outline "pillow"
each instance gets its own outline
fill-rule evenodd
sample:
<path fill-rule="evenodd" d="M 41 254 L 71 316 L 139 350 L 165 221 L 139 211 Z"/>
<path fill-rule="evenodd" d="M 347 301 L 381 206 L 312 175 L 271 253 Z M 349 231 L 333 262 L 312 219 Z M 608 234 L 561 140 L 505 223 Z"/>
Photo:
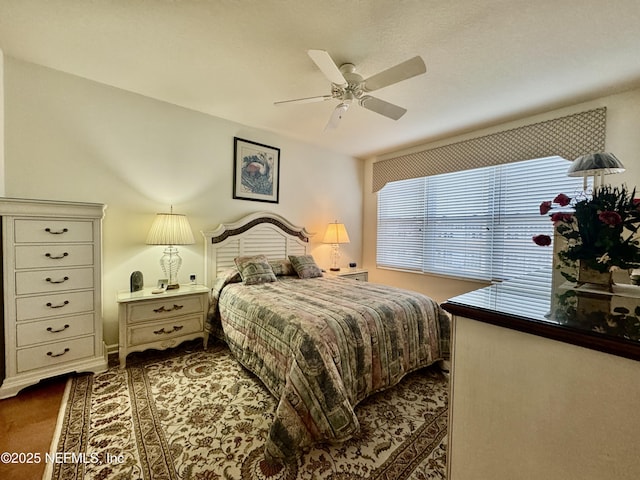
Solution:
<path fill-rule="evenodd" d="M 255 256 L 248 256 L 236 257 L 234 261 L 242 278 L 243 284 L 250 285 L 276 281 L 276 277 L 265 255 L 257 255 Z"/>
<path fill-rule="evenodd" d="M 299 277 L 304 279 L 308 278 L 323 277 L 322 271 L 315 262 L 314 258 L 310 255 L 296 256 L 290 255 L 289 259 L 292 265 Z"/>
<path fill-rule="evenodd" d="M 297 274 L 292 265 L 290 261 L 285 259 L 278 260 L 270 260 L 269 263 L 271 266 L 275 275 L 278 276 L 284 276 L 297 275 Z"/>

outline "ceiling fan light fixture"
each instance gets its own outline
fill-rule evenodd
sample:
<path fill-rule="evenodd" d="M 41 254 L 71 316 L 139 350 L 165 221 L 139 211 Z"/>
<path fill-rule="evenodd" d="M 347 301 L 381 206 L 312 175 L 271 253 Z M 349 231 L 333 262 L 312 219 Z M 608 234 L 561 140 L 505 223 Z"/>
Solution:
<path fill-rule="evenodd" d="M 345 101 L 337 105 L 332 114 L 330 119 L 325 128 L 325 131 L 329 129 L 333 129 L 337 128 L 339 123 L 342 118 L 343 114 L 347 111 L 352 101 Z"/>

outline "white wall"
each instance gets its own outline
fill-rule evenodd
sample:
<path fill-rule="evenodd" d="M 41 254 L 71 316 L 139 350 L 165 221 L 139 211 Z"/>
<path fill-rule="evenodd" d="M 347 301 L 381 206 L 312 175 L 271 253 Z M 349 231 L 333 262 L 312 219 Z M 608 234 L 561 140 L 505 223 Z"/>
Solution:
<path fill-rule="evenodd" d="M 637 132 L 640 128 L 640 88 L 620 94 L 604 97 L 588 102 L 507 123 L 430 143 L 424 144 L 378 158 L 366 159 L 364 167 L 364 191 L 363 254 L 364 266 L 369 269 L 369 277 L 371 281 L 389 284 L 422 292 L 441 302 L 454 296 L 485 286 L 479 282 L 436 276 L 376 269 L 377 194 L 372 192 L 372 166 L 375 161 L 394 157 L 412 152 L 428 149 L 493 133 L 601 107 L 607 107 L 607 127 L 606 150 L 615 154 L 623 163 L 627 169 L 625 173 L 607 177 L 608 182 L 614 184 L 626 183 L 629 187 L 640 186 L 640 136 Z"/>
<path fill-rule="evenodd" d="M 361 263 L 362 191 L 362 161 L 275 135 L 32 64 L 5 57 L 6 196 L 106 203 L 107 207 L 104 223 L 104 312 L 105 340 L 109 346 L 118 343 L 116 292 L 129 287 L 129 276 L 134 269 L 142 271 L 147 285 L 153 285 L 162 275 L 158 262 L 164 247 L 143 244 L 156 211 L 168 211 L 171 203 L 175 212 L 187 214 L 196 237 L 197 245 L 179 247 L 184 262 L 179 275 L 181 281 L 187 281 L 188 274 L 193 273 L 204 283 L 203 239 L 199 232 L 216 227 L 219 223 L 233 221 L 251 212 L 266 210 L 274 212 L 318 234 L 312 239 L 312 252 L 321 266 L 329 267 L 329 246 L 320 243 L 328 222 L 338 219 L 346 224 L 352 243 L 341 248 L 343 265 L 352 260 Z M 273 204 L 232 199 L 233 143 L 234 136 L 281 148 L 280 202 Z"/>
<path fill-rule="evenodd" d="M 4 122 L 4 55 L 2 50 L 0 48 L 0 195 L 4 195 L 5 190 L 4 161 Z"/>

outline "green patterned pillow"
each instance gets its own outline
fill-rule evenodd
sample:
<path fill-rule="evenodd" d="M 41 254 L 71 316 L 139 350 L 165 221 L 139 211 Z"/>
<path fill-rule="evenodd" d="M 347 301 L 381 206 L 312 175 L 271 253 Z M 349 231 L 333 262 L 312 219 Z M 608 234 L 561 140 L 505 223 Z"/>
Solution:
<path fill-rule="evenodd" d="M 304 279 L 308 278 L 323 277 L 322 271 L 315 262 L 314 258 L 310 255 L 296 256 L 290 255 L 289 259 L 299 277 Z"/>
<path fill-rule="evenodd" d="M 243 284 L 250 285 L 276 281 L 276 277 L 265 255 L 257 255 L 255 256 L 248 256 L 236 257 L 234 261 L 242 278 Z"/>
<path fill-rule="evenodd" d="M 284 276 L 297 275 L 290 261 L 285 259 L 281 259 L 279 260 L 270 260 L 269 263 L 271 266 L 275 275 L 278 276 Z"/>

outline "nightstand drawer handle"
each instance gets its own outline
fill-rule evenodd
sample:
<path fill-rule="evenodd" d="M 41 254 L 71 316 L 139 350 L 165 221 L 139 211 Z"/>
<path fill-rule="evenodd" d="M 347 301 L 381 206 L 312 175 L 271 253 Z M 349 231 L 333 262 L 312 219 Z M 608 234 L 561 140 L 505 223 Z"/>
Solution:
<path fill-rule="evenodd" d="M 69 304 L 69 301 L 65 300 L 62 304 L 56 305 L 51 304 L 53 303 L 48 302 L 46 305 L 47 307 L 52 308 L 61 308 Z"/>
<path fill-rule="evenodd" d="M 57 235 L 67 233 L 69 229 L 65 228 L 61 229 L 63 230 L 52 231 L 49 227 L 45 228 L 45 231 L 51 234 Z"/>
<path fill-rule="evenodd" d="M 53 354 L 53 352 L 47 352 L 47 356 L 54 357 L 59 357 L 69 352 L 70 350 L 69 348 L 65 348 L 63 352 L 57 354 Z"/>
<path fill-rule="evenodd" d="M 69 254 L 68 252 L 64 252 L 63 254 L 55 256 L 49 253 L 46 253 L 45 256 L 51 259 L 55 259 L 54 260 L 58 259 L 62 259 L 68 256 Z"/>
<path fill-rule="evenodd" d="M 162 329 L 152 332 L 156 335 L 169 334 L 179 331 L 184 327 L 180 325 L 178 326 L 174 326 L 172 330 L 167 331 L 164 327 Z"/>
<path fill-rule="evenodd" d="M 50 283 L 55 284 L 59 284 L 64 283 L 64 282 L 69 280 L 69 277 L 65 276 L 63 279 L 59 280 L 53 280 L 49 277 L 48 276 L 45 280 Z"/>
<path fill-rule="evenodd" d="M 169 312 L 182 309 L 183 307 L 183 305 L 178 305 L 174 304 L 173 307 L 168 309 L 163 306 L 157 309 L 152 310 L 156 313 L 160 313 Z"/>
<path fill-rule="evenodd" d="M 51 333 L 58 333 L 63 331 L 70 327 L 68 324 L 65 324 L 62 328 L 56 329 L 55 330 L 51 327 L 48 327 L 46 330 Z"/>

